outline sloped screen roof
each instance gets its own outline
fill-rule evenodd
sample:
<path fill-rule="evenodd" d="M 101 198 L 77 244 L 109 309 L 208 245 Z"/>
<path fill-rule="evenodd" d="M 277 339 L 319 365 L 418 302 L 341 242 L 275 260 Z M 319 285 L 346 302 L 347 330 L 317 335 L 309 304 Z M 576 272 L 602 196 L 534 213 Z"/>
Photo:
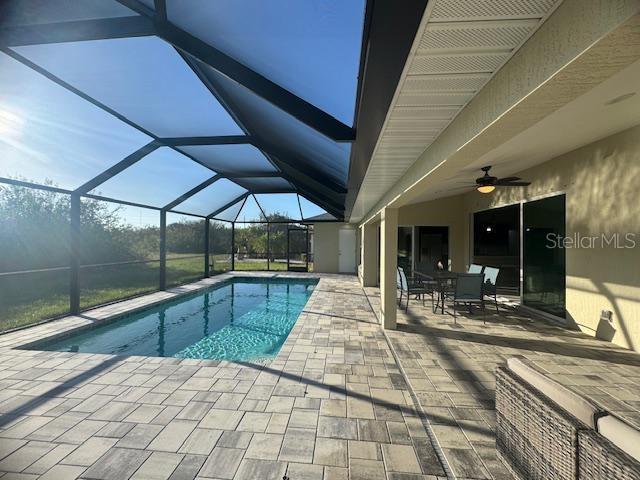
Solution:
<path fill-rule="evenodd" d="M 0 172 L 0 180 L 53 186 L 73 193 L 230 221 L 240 217 L 246 203 L 253 205 L 250 217 L 304 219 L 305 210 L 343 217 L 347 181 L 362 58 L 366 0 L 306 0 L 301 2 L 246 0 L 80 0 L 74 1 L 6 0 L 0 4 Z"/>

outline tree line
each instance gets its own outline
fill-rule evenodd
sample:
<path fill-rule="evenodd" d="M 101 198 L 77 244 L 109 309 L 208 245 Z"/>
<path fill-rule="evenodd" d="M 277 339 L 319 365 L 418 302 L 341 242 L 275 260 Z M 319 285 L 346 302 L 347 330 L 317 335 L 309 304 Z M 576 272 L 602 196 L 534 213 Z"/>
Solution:
<path fill-rule="evenodd" d="M 70 257 L 70 195 L 11 185 L 0 185 L 0 272 L 68 266 Z M 159 258 L 160 236 L 158 211 L 158 224 L 138 227 L 127 222 L 123 215 L 123 206 L 83 197 L 81 205 L 81 227 L 80 260 L 82 265 L 139 260 L 154 260 Z M 267 224 L 247 224 L 241 228 L 239 223 L 235 230 L 235 252 L 249 255 L 266 254 L 268 237 L 272 257 L 286 256 L 288 224 L 271 224 L 267 235 Z M 204 219 L 183 217 L 180 221 L 167 224 L 167 252 L 181 254 L 196 254 L 204 252 Z M 215 254 L 231 254 L 232 247 L 231 223 L 210 221 L 210 253 Z M 291 251 L 304 251 L 304 235 L 293 234 L 291 238 Z M 271 222 L 286 221 L 286 217 L 276 213 L 264 219 Z"/>

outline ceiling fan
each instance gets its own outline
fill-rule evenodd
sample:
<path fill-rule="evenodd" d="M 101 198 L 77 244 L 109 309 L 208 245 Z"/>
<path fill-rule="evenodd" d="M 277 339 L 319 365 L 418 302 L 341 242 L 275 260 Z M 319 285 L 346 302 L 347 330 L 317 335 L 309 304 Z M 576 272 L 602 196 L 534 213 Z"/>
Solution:
<path fill-rule="evenodd" d="M 485 166 L 480 169 L 484 172 L 484 176 L 475 179 L 477 191 L 481 193 L 491 193 L 497 187 L 509 187 L 526 186 L 530 185 L 530 182 L 523 181 L 518 177 L 507 177 L 499 179 L 499 178 L 489 175 L 490 166 Z"/>

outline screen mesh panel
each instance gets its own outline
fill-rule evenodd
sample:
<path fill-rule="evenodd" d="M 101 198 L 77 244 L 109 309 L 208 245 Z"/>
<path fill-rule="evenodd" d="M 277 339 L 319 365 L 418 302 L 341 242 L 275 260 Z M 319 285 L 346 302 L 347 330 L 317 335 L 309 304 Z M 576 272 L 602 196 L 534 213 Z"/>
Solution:
<path fill-rule="evenodd" d="M 223 99 L 233 103 L 235 112 L 239 119 L 252 134 L 268 140 L 272 144 L 277 145 L 278 151 L 276 157 L 290 164 L 317 179 L 326 179 L 344 186 L 347 180 L 351 147 L 350 143 L 338 143 L 326 137 L 270 103 L 206 65 L 196 61 L 199 66 Z"/>
<path fill-rule="evenodd" d="M 81 225 L 80 308 L 87 308 L 159 289 L 159 270 L 160 216 L 158 211 L 135 207 L 127 207 L 114 203 L 83 198 L 81 208 Z"/>
<path fill-rule="evenodd" d="M 26 46 L 14 48 L 17 52 L 156 135 L 166 137 L 225 135 L 240 135 L 244 133 L 178 54 L 173 47 L 156 37 L 127 38 Z"/>
<path fill-rule="evenodd" d="M 299 194 L 300 206 L 304 220 L 305 219 L 313 217 L 320 215 L 327 215 L 327 212 L 325 210 L 314 203 L 308 200 L 303 196 Z"/>
<path fill-rule="evenodd" d="M 293 186 L 286 179 L 279 177 L 243 177 L 236 180 L 239 184 L 251 191 L 256 192 L 262 192 L 290 190 L 293 191 Z"/>
<path fill-rule="evenodd" d="M 0 191 L 0 274 L 0 316 L 0 331 L 6 330 L 30 324 L 52 316 L 66 313 L 69 309 L 68 293 L 69 291 L 70 217 L 68 196 L 59 194 L 10 185 L 1 185 Z"/>
<path fill-rule="evenodd" d="M 159 207 L 163 207 L 194 187 L 211 177 L 216 173 L 173 150 L 167 147 L 161 147 L 96 188 L 91 192 L 112 198 Z"/>
<path fill-rule="evenodd" d="M 238 223 L 235 228 L 235 242 L 234 249 L 236 253 L 235 270 L 266 270 L 269 268 L 268 245 L 268 224 L 264 223 Z"/>
<path fill-rule="evenodd" d="M 232 256 L 233 252 L 232 237 L 232 223 L 224 222 L 210 221 L 209 246 L 210 256 L 209 261 L 211 273 L 215 273 L 228 271 L 232 269 Z"/>
<path fill-rule="evenodd" d="M 176 206 L 175 210 L 180 212 L 189 213 L 207 216 L 211 214 L 228 203 L 244 194 L 246 190 L 235 183 L 227 179 L 220 179 L 208 187 Z"/>
<path fill-rule="evenodd" d="M 349 125 L 353 122 L 364 18 L 365 0 L 338 0 L 306 1 L 272 0 L 268 1 L 238 0 L 169 0 L 167 4 L 168 17 L 171 22 L 196 36 L 269 79 Z"/>
<path fill-rule="evenodd" d="M 214 219 L 215 218 L 219 220 L 232 221 L 230 222 L 234 222 L 239 213 L 244 203 L 244 200 L 240 200 L 225 210 L 215 215 Z"/>
<path fill-rule="evenodd" d="M 264 215 L 262 212 L 253 195 L 250 195 L 247 199 L 237 217 L 235 222 L 251 222 L 264 221 Z"/>
<path fill-rule="evenodd" d="M 0 176 L 19 177 L 38 183 L 51 182 L 63 188 L 75 189 L 149 142 L 151 138 L 126 124 L 8 56 L 0 52 L 0 136 Z"/>
<path fill-rule="evenodd" d="M 172 286 L 190 282 L 203 277 L 205 261 L 204 250 L 204 235 L 205 223 L 203 219 L 172 213 L 167 214 L 166 246 L 167 250 L 166 273 L 167 286 Z"/>
<path fill-rule="evenodd" d="M 292 193 L 287 193 L 283 194 L 256 194 L 255 197 L 270 221 L 279 220 L 301 220 L 301 214 L 298 202 L 297 195 Z"/>
<path fill-rule="evenodd" d="M 215 170 L 224 174 L 247 175 L 276 172 L 277 170 L 265 156 L 262 152 L 252 145 L 244 144 L 238 144 L 236 145 L 216 145 L 182 146 L 180 149 Z"/>
<path fill-rule="evenodd" d="M 137 14 L 114 0 L 16 0 L 5 0 L 0 3 L 0 18 L 3 27 L 41 24 L 50 23 L 133 16 Z"/>

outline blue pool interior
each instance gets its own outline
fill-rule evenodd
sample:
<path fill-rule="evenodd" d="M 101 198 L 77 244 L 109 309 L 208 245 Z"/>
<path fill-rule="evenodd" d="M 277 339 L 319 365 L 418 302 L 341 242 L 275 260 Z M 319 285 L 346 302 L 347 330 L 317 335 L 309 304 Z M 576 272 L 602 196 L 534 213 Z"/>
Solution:
<path fill-rule="evenodd" d="M 96 327 L 85 329 L 60 339 L 35 344 L 30 348 L 40 350 L 205 359 L 245 361 L 275 357 L 284 343 L 317 283 L 318 279 L 299 279 L 271 278 L 265 279 L 235 278 L 195 294 L 171 300 Z"/>

